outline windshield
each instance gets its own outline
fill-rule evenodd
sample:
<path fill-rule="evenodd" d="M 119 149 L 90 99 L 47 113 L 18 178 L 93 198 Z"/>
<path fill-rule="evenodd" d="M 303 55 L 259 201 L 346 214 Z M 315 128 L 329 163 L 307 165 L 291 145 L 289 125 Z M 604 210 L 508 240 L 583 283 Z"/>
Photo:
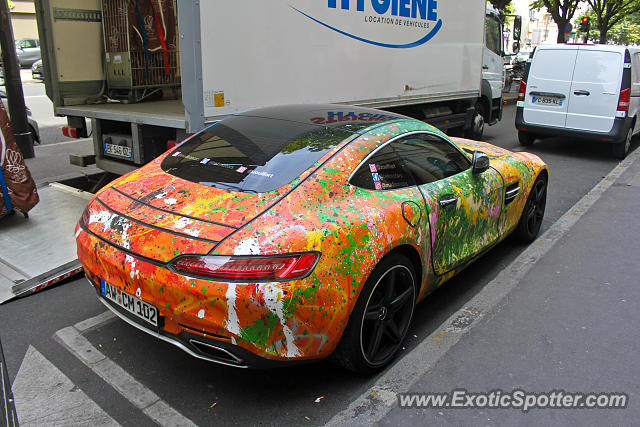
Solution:
<path fill-rule="evenodd" d="M 161 167 L 166 172 L 178 177 L 205 185 L 239 191 L 261 193 L 275 190 L 293 181 L 339 143 L 352 135 L 351 131 L 340 128 L 330 128 L 307 123 L 258 117 L 234 116 L 210 127 L 177 148 L 163 160 Z"/>

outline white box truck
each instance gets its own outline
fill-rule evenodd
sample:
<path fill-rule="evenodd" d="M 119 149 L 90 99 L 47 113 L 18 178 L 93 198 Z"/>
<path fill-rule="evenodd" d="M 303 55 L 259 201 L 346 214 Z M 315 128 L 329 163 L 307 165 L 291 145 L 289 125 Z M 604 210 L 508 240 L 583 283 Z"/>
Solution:
<path fill-rule="evenodd" d="M 503 27 L 500 15 L 483 1 L 387 0 L 273 0 L 266 2 L 243 0 L 35 0 L 42 48 L 46 89 L 57 115 L 69 117 L 65 133 L 77 137 L 86 136 L 90 118 L 97 167 L 120 175 L 143 165 L 183 138 L 228 115 L 260 106 L 302 103 L 339 103 L 379 108 L 404 114 L 430 123 L 442 129 L 461 129 L 469 137 L 480 138 L 485 123 L 494 124 L 501 118 L 503 75 Z"/>

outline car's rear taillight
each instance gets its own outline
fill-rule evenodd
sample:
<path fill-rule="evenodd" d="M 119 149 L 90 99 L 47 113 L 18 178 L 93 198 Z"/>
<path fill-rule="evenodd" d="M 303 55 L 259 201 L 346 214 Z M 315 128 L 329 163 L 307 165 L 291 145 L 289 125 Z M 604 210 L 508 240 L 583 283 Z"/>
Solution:
<path fill-rule="evenodd" d="M 320 256 L 318 252 L 272 256 L 206 256 L 188 255 L 177 258 L 170 263 L 170 267 L 178 273 L 225 281 L 247 281 L 251 282 L 270 281 L 284 281 L 302 278 L 310 274 L 315 266 Z"/>
<path fill-rule="evenodd" d="M 83 212 L 79 222 L 80 222 L 80 226 L 86 229 L 88 228 L 89 220 L 90 222 L 90 217 L 89 206 L 87 206 Z"/>
<path fill-rule="evenodd" d="M 626 88 L 628 89 L 621 90 L 619 97 L 617 111 L 628 111 L 630 103 L 630 88 Z"/>
<path fill-rule="evenodd" d="M 521 80 L 519 88 L 518 98 L 517 101 L 524 101 L 525 99 L 526 88 L 527 84 L 526 81 L 522 80 Z"/>

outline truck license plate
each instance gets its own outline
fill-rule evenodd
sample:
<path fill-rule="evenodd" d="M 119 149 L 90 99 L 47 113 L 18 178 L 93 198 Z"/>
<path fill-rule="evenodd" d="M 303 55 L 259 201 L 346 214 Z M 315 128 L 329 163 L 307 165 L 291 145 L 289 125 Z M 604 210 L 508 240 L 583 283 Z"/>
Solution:
<path fill-rule="evenodd" d="M 105 154 L 128 158 L 132 158 L 132 151 L 130 147 L 126 146 L 122 146 L 106 143 L 105 142 L 104 147 Z"/>
<path fill-rule="evenodd" d="M 100 280 L 100 294 L 128 312 L 156 327 L 158 326 L 158 315 L 157 308 L 125 292 L 120 290 L 104 281 L 105 280 Z"/>
<path fill-rule="evenodd" d="M 562 106 L 563 104 L 563 99 L 557 97 L 543 96 L 535 96 L 532 98 L 532 102 L 536 104 Z"/>

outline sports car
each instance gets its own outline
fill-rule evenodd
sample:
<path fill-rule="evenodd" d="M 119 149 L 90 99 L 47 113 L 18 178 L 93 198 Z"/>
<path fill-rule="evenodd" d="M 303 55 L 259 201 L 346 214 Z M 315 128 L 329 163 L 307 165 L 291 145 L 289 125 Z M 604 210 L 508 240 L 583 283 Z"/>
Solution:
<path fill-rule="evenodd" d="M 91 199 L 76 228 L 78 257 L 101 302 L 128 323 L 178 347 L 197 358 L 237 367 L 260 367 L 328 358 L 354 371 L 371 372 L 386 366 L 396 355 L 409 328 L 416 303 L 510 234 L 528 243 L 536 238 L 544 215 L 548 177 L 547 166 L 536 155 L 512 152 L 481 142 L 452 138 L 423 122 L 393 113 L 356 107 L 332 105 L 299 105 L 262 108 L 232 116 L 194 135 L 145 166 L 110 183 Z"/>

